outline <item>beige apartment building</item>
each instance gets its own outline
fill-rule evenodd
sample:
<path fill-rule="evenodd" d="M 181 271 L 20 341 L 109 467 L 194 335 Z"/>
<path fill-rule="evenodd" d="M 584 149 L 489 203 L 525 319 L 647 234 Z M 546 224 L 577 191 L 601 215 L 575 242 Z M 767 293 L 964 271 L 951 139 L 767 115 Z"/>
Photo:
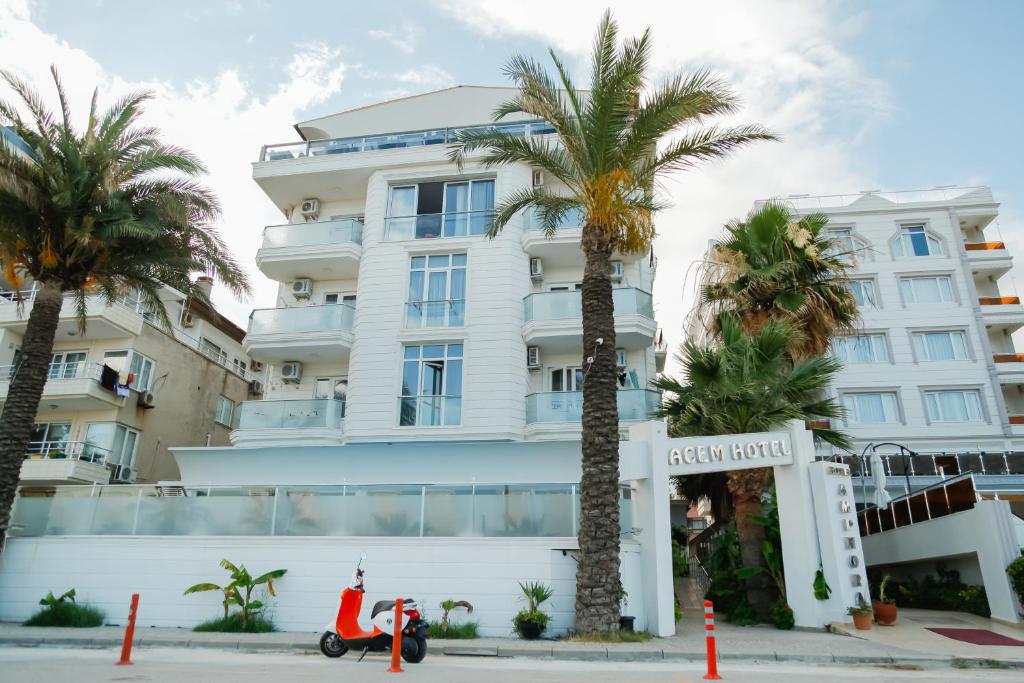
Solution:
<path fill-rule="evenodd" d="M 252 363 L 241 347 L 244 331 L 216 312 L 210 305 L 167 288 L 161 293 L 172 324 L 168 329 L 134 297 L 128 296 L 109 304 L 98 296 L 89 296 L 85 332 L 80 332 L 74 301 L 69 296 L 62 311 L 47 381 L 37 415 L 37 421 L 22 469 L 22 487 L 47 487 L 61 484 L 152 483 L 180 478 L 170 446 L 227 445 L 239 404 L 262 393 L 261 367 Z M 21 343 L 35 294 L 30 285 L 19 297 L 10 288 L 0 289 L 0 402 L 6 397 L 10 379 L 17 372 Z M 207 288 L 213 281 L 201 278 Z"/>

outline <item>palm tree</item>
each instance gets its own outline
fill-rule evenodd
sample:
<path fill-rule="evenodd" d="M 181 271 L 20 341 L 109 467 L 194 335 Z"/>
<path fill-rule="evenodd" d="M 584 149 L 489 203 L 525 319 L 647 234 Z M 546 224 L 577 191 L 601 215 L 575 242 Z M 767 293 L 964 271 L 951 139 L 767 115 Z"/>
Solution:
<path fill-rule="evenodd" d="M 718 317 L 724 311 L 735 311 L 746 331 L 756 331 L 770 319 L 791 320 L 800 334 L 793 337 L 790 353 L 795 359 L 822 355 L 827 351 L 831 337 L 854 330 L 859 317 L 856 301 L 845 285 L 853 254 L 841 250 L 825 231 L 828 221 L 826 214 L 812 214 L 797 220 L 783 203 L 769 202 L 751 212 L 745 221 L 726 226 L 726 236 L 714 243 L 705 267 L 700 303 L 695 311 L 710 334 L 715 335 L 719 328 Z"/>
<path fill-rule="evenodd" d="M 788 352 L 799 334 L 792 321 L 777 319 L 766 320 L 756 332 L 746 333 L 737 314 L 726 311 L 720 317 L 720 337 L 715 344 L 704 346 L 688 340 L 677 357 L 684 369 L 685 382 L 662 375 L 653 384 L 668 394 L 658 413 L 668 419 L 669 433 L 674 436 L 696 436 L 771 431 L 794 419 L 803 421 L 837 418 L 842 415 L 842 407 L 832 398 L 820 398 L 842 365 L 831 356 L 819 356 L 793 361 Z M 745 567 L 763 567 L 762 545 L 764 528 L 751 520 L 751 515 L 761 515 L 761 496 L 769 486 L 771 470 L 767 468 L 728 471 L 726 484 L 732 496 L 736 526 Z M 763 572 L 747 580 L 749 601 L 759 617 L 766 618 L 773 598 L 767 575 Z M 815 430 L 815 436 L 836 446 L 847 448 L 848 440 L 844 434 L 830 429 Z"/>
<path fill-rule="evenodd" d="M 582 292 L 584 367 L 587 374 L 583 389 L 580 554 L 577 570 L 576 631 L 584 632 L 617 630 L 619 617 L 618 420 L 616 401 L 615 336 L 610 261 L 613 252 L 639 254 L 649 251 L 655 232 L 652 215 L 664 205 L 654 197 L 654 182 L 664 174 L 691 168 L 699 162 L 720 157 L 753 141 L 775 139 L 761 126 L 721 127 L 703 125 L 709 118 L 735 111 L 738 101 L 722 82 L 703 72 L 674 76 L 655 88 L 648 83 L 647 71 L 651 50 L 649 30 L 619 45 L 617 26 L 607 11 L 599 25 L 593 52 L 589 91 L 577 89 L 566 67 L 552 51 L 556 75 L 549 75 L 537 61 L 524 56 L 513 57 L 504 70 L 518 88 L 518 93 L 495 111 L 495 120 L 521 113 L 548 121 L 556 133 L 550 137 L 516 137 L 494 130 L 461 133 L 449 156 L 460 168 L 471 153 L 481 149 L 485 167 L 519 162 L 544 172 L 560 186 L 521 189 L 496 207 L 492 237 L 527 209 L 534 212 L 549 237 L 568 214 L 578 211 L 584 216 L 581 246 L 585 259 Z M 658 147 L 672 133 L 672 140 Z"/>
<path fill-rule="evenodd" d="M 80 327 L 85 328 L 86 296 L 98 296 L 109 302 L 135 291 L 145 305 L 168 326 L 168 317 L 157 292 L 165 286 L 205 301 L 205 293 L 190 281 L 195 271 L 215 275 L 237 295 L 249 292 L 249 283 L 210 224 L 220 215 L 216 197 L 195 179 L 205 171 L 200 161 L 184 149 L 159 142 L 157 129 L 136 125 L 150 93 L 140 92 L 125 95 L 104 112 L 98 112 L 95 92 L 87 121 L 81 132 L 73 124 L 69 104 L 56 69 L 51 68 L 61 108 L 56 114 L 48 110 L 36 91 L 10 72 L 0 71 L 0 76 L 19 97 L 29 120 L 23 119 L 16 104 L 0 99 L 0 122 L 25 143 L 29 152 L 17 149 L 5 138 L 0 138 L 0 269 L 14 291 L 30 280 L 37 288 L 22 343 L 22 352 L 0 416 L 0 543 L 7 527 L 22 462 L 45 383 L 60 312 L 66 295 L 76 301 Z"/>

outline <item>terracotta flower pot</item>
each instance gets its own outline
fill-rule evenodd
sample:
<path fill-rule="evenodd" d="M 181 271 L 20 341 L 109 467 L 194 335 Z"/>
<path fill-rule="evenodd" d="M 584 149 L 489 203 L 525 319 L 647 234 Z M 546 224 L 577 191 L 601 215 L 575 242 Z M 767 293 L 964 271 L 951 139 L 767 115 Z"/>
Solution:
<path fill-rule="evenodd" d="M 875 601 L 872 605 L 875 621 L 880 625 L 888 626 L 896 624 L 897 619 L 897 606 L 892 603 L 886 603 Z"/>
<path fill-rule="evenodd" d="M 862 614 L 853 614 L 852 616 L 855 627 L 858 630 L 871 630 L 872 626 L 872 613 L 864 613 Z"/>

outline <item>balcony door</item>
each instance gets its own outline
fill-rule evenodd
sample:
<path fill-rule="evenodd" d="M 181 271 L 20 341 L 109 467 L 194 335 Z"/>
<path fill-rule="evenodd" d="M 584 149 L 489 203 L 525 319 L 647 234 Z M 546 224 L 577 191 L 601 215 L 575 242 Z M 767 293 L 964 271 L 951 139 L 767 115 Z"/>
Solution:
<path fill-rule="evenodd" d="M 584 375 L 583 371 L 581 367 L 559 367 L 549 369 L 550 391 L 555 392 L 578 392 L 582 390 Z"/>
<path fill-rule="evenodd" d="M 81 376 L 84 368 L 87 355 L 86 352 L 71 351 L 67 352 L 56 352 L 52 354 L 48 375 L 48 379 L 68 379 Z"/>
<path fill-rule="evenodd" d="M 341 401 L 341 414 L 344 418 L 348 383 L 347 378 L 327 377 L 328 378 L 320 377 L 315 380 L 313 399 L 331 399 Z"/>
<path fill-rule="evenodd" d="M 38 423 L 33 426 L 30 436 L 28 451 L 31 455 L 38 453 L 48 456 L 51 452 L 64 450 L 69 439 L 71 428 L 71 422 L 57 422 L 55 423 Z"/>

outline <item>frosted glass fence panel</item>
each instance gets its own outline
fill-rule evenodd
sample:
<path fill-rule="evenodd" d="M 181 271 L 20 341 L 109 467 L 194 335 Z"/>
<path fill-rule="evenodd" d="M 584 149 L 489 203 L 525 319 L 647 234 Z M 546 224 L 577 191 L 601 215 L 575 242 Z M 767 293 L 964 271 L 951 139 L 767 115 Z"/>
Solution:
<path fill-rule="evenodd" d="M 295 247 L 332 244 L 349 242 L 361 245 L 363 224 L 362 220 L 352 219 L 338 219 L 328 221 L 270 226 L 266 227 L 263 234 L 263 248 Z"/>
<path fill-rule="evenodd" d="M 243 487 L 59 486 L 48 492 L 19 492 L 9 533 L 16 537 L 76 535 L 225 536 L 509 537 L 574 537 L 579 519 L 578 486 L 569 484 L 487 485 L 459 484 L 455 485 L 399 485 Z M 628 530 L 628 500 L 624 500 L 623 528 Z"/>
<path fill-rule="evenodd" d="M 583 392 L 542 392 L 526 396 L 527 424 L 540 423 L 578 422 L 582 420 Z M 618 390 L 616 395 L 619 420 L 648 420 L 660 404 L 660 395 L 657 391 L 641 389 Z"/>
<path fill-rule="evenodd" d="M 346 304 L 330 304 L 325 305 L 253 310 L 249 323 L 249 334 L 269 334 L 338 331 L 351 332 L 354 318 L 354 308 Z"/>
<path fill-rule="evenodd" d="M 237 429 L 341 429 L 344 402 L 336 399 L 296 399 L 292 400 L 264 400 L 243 402 L 239 413 Z"/>
<path fill-rule="evenodd" d="M 531 294 L 524 298 L 524 313 L 526 321 L 535 321 L 570 319 L 582 319 L 582 300 L 580 291 L 558 291 Z M 637 315 L 653 319 L 653 304 L 651 294 L 635 288 L 618 288 L 613 290 L 614 313 L 616 316 Z"/>

